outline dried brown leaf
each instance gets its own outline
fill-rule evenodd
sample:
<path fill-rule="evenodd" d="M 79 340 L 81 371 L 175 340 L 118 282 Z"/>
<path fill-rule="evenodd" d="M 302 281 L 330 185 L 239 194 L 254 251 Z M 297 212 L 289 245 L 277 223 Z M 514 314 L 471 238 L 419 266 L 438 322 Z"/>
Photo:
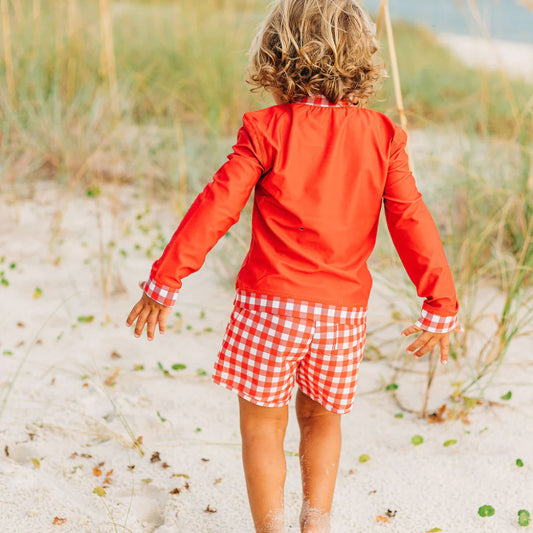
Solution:
<path fill-rule="evenodd" d="M 119 374 L 121 370 L 120 368 L 115 368 L 112 375 L 105 379 L 104 384 L 108 386 L 113 386 L 116 382 L 115 380 L 116 378 Z"/>
<path fill-rule="evenodd" d="M 437 411 L 433 413 L 428 416 L 428 422 L 433 423 L 440 423 L 444 422 L 449 412 L 449 410 L 446 404 L 443 404 L 443 405 L 439 407 Z"/>

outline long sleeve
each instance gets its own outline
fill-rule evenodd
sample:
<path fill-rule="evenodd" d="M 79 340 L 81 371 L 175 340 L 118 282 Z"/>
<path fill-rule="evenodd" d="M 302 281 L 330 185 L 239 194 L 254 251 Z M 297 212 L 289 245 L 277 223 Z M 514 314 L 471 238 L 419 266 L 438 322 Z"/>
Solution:
<path fill-rule="evenodd" d="M 207 254 L 238 219 L 255 185 L 264 171 L 264 157 L 262 148 L 257 142 L 253 126 L 245 113 L 232 153 L 227 156 L 228 160 L 215 174 L 212 180 L 197 197 L 185 215 L 160 258 L 153 264 L 149 280 L 145 284 L 144 290 L 148 296 L 166 306 L 174 305 L 184 277 L 200 269 L 204 263 Z"/>
<path fill-rule="evenodd" d="M 458 303 L 451 273 L 437 228 L 416 186 L 415 180 L 409 168 L 406 150 L 407 135 L 401 127 L 395 125 L 395 134 L 391 143 L 389 165 L 383 197 L 387 224 L 394 244 L 409 277 L 416 287 L 418 296 L 424 298 L 421 316 L 415 325 L 428 331 L 443 333 L 453 330 L 457 324 Z"/>

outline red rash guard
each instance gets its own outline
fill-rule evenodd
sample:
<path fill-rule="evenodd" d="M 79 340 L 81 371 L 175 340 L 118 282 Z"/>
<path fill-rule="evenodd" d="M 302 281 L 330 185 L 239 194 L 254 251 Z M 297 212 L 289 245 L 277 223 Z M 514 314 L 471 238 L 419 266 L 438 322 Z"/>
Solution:
<path fill-rule="evenodd" d="M 159 260 L 154 263 L 145 290 L 150 297 L 167 306 L 174 304 L 182 279 L 202 266 L 209 251 L 237 220 L 252 191 L 254 196 L 251 244 L 236 281 L 236 287 L 241 290 L 305 301 L 351 307 L 366 306 L 372 284 L 367 262 L 375 244 L 380 211 L 383 203 L 389 231 L 402 262 L 420 297 L 424 298 L 422 316 L 416 325 L 430 331 L 449 331 L 455 327 L 458 307 L 453 280 L 436 226 L 422 198 L 409 167 L 406 151 L 407 134 L 383 114 L 344 102 L 333 105 L 320 96 L 245 113 L 232 153 L 190 207 Z"/>

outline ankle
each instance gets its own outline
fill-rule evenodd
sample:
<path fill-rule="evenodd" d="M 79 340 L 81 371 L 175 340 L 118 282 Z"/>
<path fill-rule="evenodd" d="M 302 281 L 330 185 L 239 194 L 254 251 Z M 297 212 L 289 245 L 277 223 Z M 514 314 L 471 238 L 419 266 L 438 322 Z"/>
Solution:
<path fill-rule="evenodd" d="M 274 511 L 270 511 L 265 518 L 260 526 L 256 526 L 256 533 L 286 533 L 284 521 L 284 514 L 283 510 L 276 510 Z"/>
<path fill-rule="evenodd" d="M 300 527 L 302 533 L 330 533 L 330 514 L 319 509 L 311 507 L 308 502 L 304 501 L 300 515 Z"/>

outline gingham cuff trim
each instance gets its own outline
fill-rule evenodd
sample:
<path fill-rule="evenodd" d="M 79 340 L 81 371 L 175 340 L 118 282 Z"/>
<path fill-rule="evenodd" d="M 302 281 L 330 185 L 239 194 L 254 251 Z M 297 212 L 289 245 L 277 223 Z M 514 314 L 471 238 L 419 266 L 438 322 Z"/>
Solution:
<path fill-rule="evenodd" d="M 435 333 L 447 333 L 453 331 L 458 324 L 457 315 L 451 316 L 440 316 L 429 312 L 425 309 L 422 309 L 420 317 L 415 324 L 415 326 L 423 330 Z"/>
<path fill-rule="evenodd" d="M 158 284 L 154 280 L 150 278 L 144 285 L 144 291 L 149 297 L 162 305 L 170 307 L 174 306 L 176 302 L 179 289 L 175 289 L 167 286 Z"/>

